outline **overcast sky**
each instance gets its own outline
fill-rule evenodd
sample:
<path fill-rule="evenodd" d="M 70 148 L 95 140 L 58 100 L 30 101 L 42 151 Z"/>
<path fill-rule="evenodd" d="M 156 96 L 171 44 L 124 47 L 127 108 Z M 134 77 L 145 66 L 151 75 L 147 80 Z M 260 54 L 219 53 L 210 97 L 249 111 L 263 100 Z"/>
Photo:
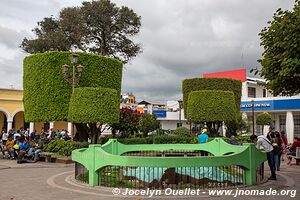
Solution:
<path fill-rule="evenodd" d="M 295 0 L 162 0 L 112 0 L 119 5 L 124 5 L 133 9 L 142 19 L 142 27 L 140 33 L 134 40 L 142 44 L 143 52 L 124 66 L 122 86 L 123 92 L 133 92 L 139 100 L 147 100 L 157 102 L 164 102 L 168 100 L 176 100 L 181 98 L 181 83 L 184 78 L 200 77 L 204 73 L 234 69 L 238 69 L 244 66 L 248 69 L 258 66 L 257 59 L 261 57 L 262 50 L 258 34 L 263 27 L 267 25 L 267 21 L 271 20 L 274 12 L 280 7 L 284 9 L 292 9 Z M 14 88 L 22 89 L 22 66 L 23 58 L 27 55 L 18 47 L 24 37 L 35 38 L 31 30 L 35 27 L 37 22 L 50 15 L 57 16 L 59 11 L 64 7 L 81 5 L 82 0 L 0 0 L 0 88 L 10 88 L 12 84 Z"/>

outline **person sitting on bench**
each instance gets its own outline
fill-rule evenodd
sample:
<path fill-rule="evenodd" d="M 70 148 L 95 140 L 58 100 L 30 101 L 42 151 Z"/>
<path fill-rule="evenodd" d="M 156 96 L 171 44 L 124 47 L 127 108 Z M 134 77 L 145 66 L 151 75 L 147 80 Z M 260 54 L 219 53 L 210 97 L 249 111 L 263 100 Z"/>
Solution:
<path fill-rule="evenodd" d="M 296 156 L 296 151 L 297 147 L 300 147 L 300 142 L 299 138 L 295 137 L 294 140 L 293 144 L 292 145 L 289 149 L 289 151 L 291 152 L 287 153 L 289 161 L 288 162 L 289 166 L 291 164 L 292 158 L 291 156 Z"/>

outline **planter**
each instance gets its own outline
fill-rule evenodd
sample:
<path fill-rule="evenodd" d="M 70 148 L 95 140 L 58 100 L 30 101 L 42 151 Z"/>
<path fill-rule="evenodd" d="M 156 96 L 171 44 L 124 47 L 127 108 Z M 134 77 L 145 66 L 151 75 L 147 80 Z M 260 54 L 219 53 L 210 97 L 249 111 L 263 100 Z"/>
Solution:
<path fill-rule="evenodd" d="M 66 157 L 62 158 L 56 158 L 56 163 L 71 164 L 75 162 L 73 161 L 72 161 L 70 157 L 64 158 Z"/>

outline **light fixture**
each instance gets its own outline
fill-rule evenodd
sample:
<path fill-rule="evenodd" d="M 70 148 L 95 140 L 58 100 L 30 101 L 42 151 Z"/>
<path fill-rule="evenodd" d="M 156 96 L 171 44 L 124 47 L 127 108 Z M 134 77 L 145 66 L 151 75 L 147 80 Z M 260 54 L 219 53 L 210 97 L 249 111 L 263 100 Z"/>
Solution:
<path fill-rule="evenodd" d="M 78 61 L 79 55 L 77 54 L 71 54 L 70 53 L 69 58 L 72 64 L 76 64 Z"/>

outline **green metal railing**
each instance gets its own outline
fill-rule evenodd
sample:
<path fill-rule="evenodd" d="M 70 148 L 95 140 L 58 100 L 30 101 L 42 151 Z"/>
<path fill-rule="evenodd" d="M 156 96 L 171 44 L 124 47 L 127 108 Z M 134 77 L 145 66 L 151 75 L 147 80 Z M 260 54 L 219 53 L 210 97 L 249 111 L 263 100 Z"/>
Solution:
<path fill-rule="evenodd" d="M 72 160 L 83 166 L 86 176 L 88 172 L 88 178 L 77 173 L 77 177 L 85 177 L 90 186 L 102 185 L 112 187 L 125 187 L 146 188 L 144 187 L 159 188 L 171 187 L 173 188 L 190 187 L 199 188 L 211 184 L 223 187 L 225 185 L 252 185 L 261 179 L 257 177 L 257 170 L 266 159 L 266 154 L 256 149 L 254 144 L 230 145 L 218 137 L 210 142 L 203 144 L 157 144 L 125 145 L 114 139 L 109 140 L 105 145 L 90 145 L 89 148 L 74 150 L 72 153 Z M 201 151 L 209 152 L 209 156 L 201 156 Z"/>

